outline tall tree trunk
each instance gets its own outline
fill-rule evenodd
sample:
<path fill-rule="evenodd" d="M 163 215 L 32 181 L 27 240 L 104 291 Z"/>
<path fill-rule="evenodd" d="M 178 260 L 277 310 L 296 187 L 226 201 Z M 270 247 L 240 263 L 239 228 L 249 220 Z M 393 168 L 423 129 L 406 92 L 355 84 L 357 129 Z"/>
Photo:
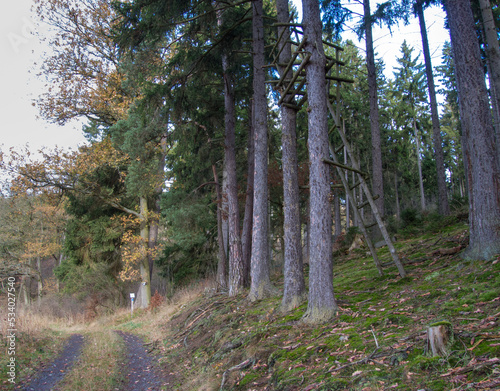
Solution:
<path fill-rule="evenodd" d="M 420 139 L 416 122 L 415 117 L 413 120 L 413 125 L 416 143 L 416 147 L 417 163 L 419 179 L 420 200 L 421 204 L 421 211 L 425 211 L 426 208 L 425 197 L 423 181 L 421 161 L 420 146 Z"/>
<path fill-rule="evenodd" d="M 381 140 L 379 120 L 378 95 L 377 86 L 377 76 L 374 53 L 372 29 L 372 22 L 370 6 L 370 0 L 363 0 L 365 23 L 365 32 L 366 54 L 369 94 L 370 116 L 372 151 L 372 180 L 373 194 L 380 196 L 375 202 L 382 219 L 384 216 L 384 200 Z"/>
<path fill-rule="evenodd" d="M 37 256 L 36 263 L 36 268 L 37 272 L 36 276 L 37 282 L 37 304 L 39 308 L 41 304 L 41 303 L 43 288 L 42 268 L 41 267 L 41 258 Z"/>
<path fill-rule="evenodd" d="M 345 196 L 345 200 L 346 226 L 346 234 L 349 230 L 351 225 L 350 222 L 350 201 L 349 196 L 347 193 Z M 348 166 L 348 163 L 347 150 L 345 146 L 344 147 L 344 164 Z M 348 171 L 346 171 L 344 175 L 345 175 L 345 178 L 347 182 L 348 180 Z"/>
<path fill-rule="evenodd" d="M 157 168 L 159 176 L 163 179 L 158 183 L 154 192 L 154 204 L 150 221 L 150 225 L 148 247 L 149 248 L 148 257 L 150 279 L 153 277 L 154 261 L 154 251 L 158 243 L 159 223 L 159 219 L 161 212 L 161 196 L 163 189 L 166 152 L 166 134 L 160 140 L 161 154 Z"/>
<path fill-rule="evenodd" d="M 284 292 L 281 304 L 281 311 L 286 312 L 300 305 L 305 299 L 305 285 L 303 271 L 300 216 L 297 149 L 296 136 L 296 111 L 291 108 L 281 105 L 282 127 L 283 182 L 284 200 L 284 223 L 283 227 L 284 245 Z M 289 33 L 289 28 L 284 26 L 278 28 L 278 37 L 285 29 L 284 38 L 284 48 L 279 55 L 279 63 L 286 64 L 291 60 L 291 45 L 288 39 Z M 289 0 L 277 0 L 276 3 L 278 23 L 289 23 Z M 284 75 L 285 67 L 279 66 L 280 75 Z M 291 78 L 291 71 L 285 78 Z M 286 103 L 292 103 L 289 98 Z"/>
<path fill-rule="evenodd" d="M 499 121 L 500 111 L 500 49 L 496 25 L 491 6 L 490 0 L 479 0 L 486 41 L 486 51 L 492 96 L 492 104 L 495 115 L 494 117 L 496 120 L 494 125 L 496 136 L 496 141 L 497 155 L 500 156 L 500 125 Z"/>
<path fill-rule="evenodd" d="M 228 53 L 224 51 L 222 54 L 222 66 L 224 87 L 225 121 L 225 148 L 224 169 L 227 177 L 223 186 L 226 186 L 226 191 L 228 210 L 227 209 L 228 229 L 229 265 L 229 271 L 228 286 L 229 296 L 234 296 L 238 294 L 244 286 L 244 264 L 241 239 L 240 234 L 240 223 L 238 199 L 238 190 L 236 164 L 235 130 L 236 126 L 235 100 L 233 87 L 233 83 L 229 69 L 230 67 L 230 61 Z M 218 11 L 217 16 L 219 25 L 223 24 L 223 11 Z"/>
<path fill-rule="evenodd" d="M 302 251 L 303 257 L 303 263 L 305 263 L 309 264 L 310 254 L 310 234 L 309 213 L 309 201 L 307 204 L 307 210 L 306 214 L 307 216 L 305 219 L 304 225 L 305 225 L 304 231 L 303 252 Z"/>
<path fill-rule="evenodd" d="M 222 198 L 221 207 L 222 229 L 222 240 L 226 259 L 229 259 L 229 199 L 228 195 L 229 191 L 228 166 L 227 162 L 228 154 L 227 152 L 228 142 L 231 142 L 231 135 L 228 141 L 228 125 L 233 127 L 229 132 L 234 133 L 235 120 L 234 107 L 234 97 L 232 97 L 232 80 L 228 74 L 229 60 L 227 53 L 222 53 L 222 62 L 224 89 L 225 111 L 225 151 L 222 176 Z M 217 21 L 219 28 L 223 23 L 223 12 L 225 11 L 219 9 L 217 12 Z M 219 1 L 214 1 L 214 8 L 219 8 Z M 235 158 L 234 156 L 234 163 L 229 164 L 236 167 Z M 233 148 L 234 150 L 234 135 L 232 135 Z M 235 151 L 231 152 L 235 154 Z"/>
<path fill-rule="evenodd" d="M 141 279 L 138 296 L 139 300 L 139 304 L 141 308 L 146 308 L 149 306 L 151 299 L 151 279 L 149 261 L 146 250 L 144 254 L 140 262 L 140 273 Z M 142 196 L 140 198 L 140 225 L 140 235 L 142 240 L 142 244 L 145 250 L 149 249 L 149 212 L 146 197 Z"/>
<path fill-rule="evenodd" d="M 64 255 L 62 251 L 61 252 L 57 260 L 58 261 L 58 265 L 56 266 L 61 266 L 62 262 L 64 258 Z M 58 294 L 60 291 L 61 287 L 61 283 L 59 279 L 57 277 L 56 282 L 56 287 Z M 64 238 L 63 236 L 63 240 L 64 242 Z"/>
<path fill-rule="evenodd" d="M 469 225 L 470 233 L 469 246 L 465 255 L 467 258 L 488 260 L 500 252 L 500 176 L 498 159 L 493 136 L 494 132 L 478 42 L 475 31 L 471 7 L 469 0 L 446 0 L 445 4 L 449 22 L 452 47 L 459 97 L 459 104 L 463 136 L 464 163 L 468 177 L 469 213 Z"/>
<path fill-rule="evenodd" d="M 224 157 L 222 177 L 222 202 L 221 206 L 222 228 L 222 233 L 224 250 L 226 255 L 226 259 L 229 259 L 229 215 L 228 192 L 228 176 L 227 165 Z"/>
<path fill-rule="evenodd" d="M 337 189 L 334 196 L 334 223 L 335 227 L 334 236 L 335 241 L 340 235 L 342 231 L 341 220 L 340 194 L 339 196 L 340 191 Z"/>
<path fill-rule="evenodd" d="M 267 105 L 265 81 L 264 35 L 263 18 L 263 0 L 252 0 L 253 18 L 253 71 L 254 113 L 254 138 L 255 158 L 254 179 L 255 183 L 254 192 L 251 268 L 251 283 L 249 297 L 251 301 L 260 300 L 272 294 L 274 290 L 270 281 L 270 260 L 268 248 L 269 239 L 268 234 L 269 230 L 268 213 L 268 185 L 267 181 L 268 167 L 267 113 Z"/>
<path fill-rule="evenodd" d="M 395 171 L 394 176 L 394 187 L 395 191 L 396 207 L 396 218 L 397 222 L 399 222 L 401 218 L 400 203 L 399 199 L 398 186 L 398 178 L 397 171 Z"/>
<path fill-rule="evenodd" d="M 322 41 L 322 27 L 318 0 L 302 0 L 304 33 L 307 38 L 305 50 L 311 57 L 305 68 L 308 87 L 308 100 L 309 104 L 308 121 L 309 132 L 308 137 L 310 172 L 309 176 L 310 194 L 310 259 L 308 307 L 303 319 L 307 322 L 313 323 L 326 321 L 334 317 L 338 308 L 335 300 L 333 287 L 332 252 L 332 242 L 331 238 L 332 218 L 329 198 L 330 194 L 330 173 L 329 166 L 322 161 L 329 156 L 328 141 L 328 117 L 325 68 L 326 62 Z"/>
<path fill-rule="evenodd" d="M 242 247 L 244 263 L 244 286 L 246 287 L 250 286 L 250 266 L 251 262 L 252 240 L 253 211 L 254 183 L 254 171 L 255 167 L 254 160 L 255 156 L 254 147 L 253 116 L 253 99 L 250 108 L 250 121 L 247 147 L 248 153 L 247 182 L 245 206 L 242 234 Z"/>
<path fill-rule="evenodd" d="M 27 275 L 22 275 L 19 287 L 19 292 L 18 301 L 21 302 L 21 297 L 25 307 L 27 308 L 30 306 L 31 302 L 30 282 L 31 278 Z"/>
<path fill-rule="evenodd" d="M 236 120 L 234 94 L 231 78 L 228 72 L 229 66 L 229 60 L 227 54 L 223 54 L 222 62 L 223 66 L 225 94 L 224 93 L 225 105 L 225 162 L 227 173 L 227 192 L 228 214 L 228 229 L 229 261 L 229 296 L 235 296 L 240 292 L 244 285 L 244 271 L 242 247 L 240 235 L 240 226 L 236 164 L 235 129 Z"/>
<path fill-rule="evenodd" d="M 419 22 L 421 34 L 424 57 L 429 93 L 433 131 L 433 140 L 435 157 L 437 174 L 438 190 L 438 212 L 442 215 L 449 215 L 450 212 L 449 207 L 445 173 L 444 156 L 442 146 L 442 142 L 438 108 L 437 104 L 434 80 L 427 33 L 422 2 L 424 0 L 418 0 L 416 6 Z"/>
<path fill-rule="evenodd" d="M 214 180 L 216 184 L 217 204 L 217 217 L 218 237 L 217 235 L 218 243 L 218 261 L 216 279 L 217 286 L 218 290 L 225 291 L 227 290 L 227 271 L 226 267 L 227 263 L 226 253 L 225 253 L 223 240 L 222 221 L 222 196 L 217 173 L 216 170 L 216 166 L 212 165 Z"/>

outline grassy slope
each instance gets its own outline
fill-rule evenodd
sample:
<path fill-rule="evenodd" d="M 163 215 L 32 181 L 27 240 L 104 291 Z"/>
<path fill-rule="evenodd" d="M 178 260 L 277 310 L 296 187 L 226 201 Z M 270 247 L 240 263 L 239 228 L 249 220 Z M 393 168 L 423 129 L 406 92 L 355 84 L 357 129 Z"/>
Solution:
<path fill-rule="evenodd" d="M 279 312 L 280 297 L 249 304 L 244 295 L 233 298 L 206 293 L 182 306 L 173 316 L 157 316 L 155 320 L 140 316 L 123 324 L 123 328 L 134 329 L 156 343 L 160 363 L 164 370 L 176 374 L 175 390 L 218 390 L 223 382 L 226 390 L 334 390 L 339 389 L 362 390 L 381 390 L 393 387 L 399 390 L 441 390 L 462 389 L 474 382 L 474 389 L 500 389 L 500 326 L 500 261 L 480 262 L 463 262 L 457 254 L 445 255 L 447 249 L 465 246 L 467 227 L 461 223 L 443 227 L 435 223 L 420 232 L 412 232 L 412 237 L 402 237 L 396 244 L 399 254 L 404 258 L 409 276 L 404 279 L 398 277 L 395 267 L 385 268 L 386 276 L 380 277 L 363 249 L 352 255 L 335 258 L 334 284 L 340 310 L 337 318 L 326 324 L 313 327 L 302 324 L 300 320 L 305 310 L 305 305 L 286 315 Z M 429 357 L 426 345 L 427 326 L 440 321 L 449 321 L 455 333 L 448 357 Z M 390 262 L 387 249 L 379 249 L 382 262 Z M 280 278 L 273 281 L 280 287 Z M 155 336 L 148 334 L 154 329 Z"/>
<path fill-rule="evenodd" d="M 500 389 L 500 299 L 500 261 L 480 262 L 463 262 L 457 254 L 445 255 L 447 249 L 465 246 L 467 226 L 459 223 L 446 225 L 434 223 L 421 229 L 408 229 L 395 244 L 410 276 L 400 280 L 394 267 L 388 265 L 385 276 L 379 277 L 371 259 L 361 249 L 350 255 L 336 254 L 334 269 L 334 285 L 340 309 L 337 318 L 327 324 L 308 326 L 299 321 L 307 306 L 302 306 L 288 314 L 279 313 L 280 296 L 256 303 L 249 303 L 244 295 L 232 298 L 214 293 L 209 289 L 193 289 L 182 292 L 169 303 L 158 307 L 155 312 L 135 311 L 133 318 L 126 310 L 83 327 L 88 330 L 87 338 L 101 338 L 92 341 L 94 345 L 108 345 L 110 352 L 98 351 L 98 357 L 108 357 L 105 365 L 96 366 L 97 357 L 89 359 L 95 367 L 103 368 L 112 380 L 98 389 L 105 390 L 119 380 L 120 373 L 115 370 L 123 346 L 107 332 L 111 329 L 119 329 L 143 335 L 157 356 L 160 368 L 172 379 L 166 390 L 219 390 L 223 381 L 225 390 L 382 390 L 392 388 L 400 390 L 439 390 L 464 389 L 474 383 L 473 389 Z M 438 321 L 449 321 L 453 327 L 454 335 L 449 356 L 433 358 L 426 353 L 426 327 Z M 70 375 L 68 386 L 76 390 L 90 388 L 78 386 L 80 376 Z M 381 248 L 379 254 L 382 262 L 389 264 L 390 258 L 387 249 Z M 76 368 L 85 376 L 87 366 L 84 359 Z M 273 280 L 278 287 L 283 287 L 279 276 Z M 26 365 L 33 368 L 27 358 Z"/>

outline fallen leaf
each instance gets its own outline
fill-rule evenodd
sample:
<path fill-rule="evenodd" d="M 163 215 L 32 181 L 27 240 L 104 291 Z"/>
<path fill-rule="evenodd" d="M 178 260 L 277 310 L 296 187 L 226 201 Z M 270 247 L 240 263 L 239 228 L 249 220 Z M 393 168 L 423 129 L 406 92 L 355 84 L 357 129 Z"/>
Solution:
<path fill-rule="evenodd" d="M 360 370 L 356 371 L 350 376 L 354 377 L 359 375 L 363 372 Z"/>

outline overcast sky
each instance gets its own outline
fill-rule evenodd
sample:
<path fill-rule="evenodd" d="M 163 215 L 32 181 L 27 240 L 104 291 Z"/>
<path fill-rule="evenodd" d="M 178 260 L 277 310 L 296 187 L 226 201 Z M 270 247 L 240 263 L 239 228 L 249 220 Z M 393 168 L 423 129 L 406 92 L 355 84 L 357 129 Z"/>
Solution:
<path fill-rule="evenodd" d="M 76 123 L 68 126 L 62 127 L 49 123 L 38 117 L 37 109 L 32 106 L 32 100 L 44 91 L 44 83 L 36 75 L 35 63 L 38 61 L 44 50 L 35 32 L 40 30 L 35 25 L 30 11 L 33 0 L 17 0 L 5 2 L 3 11 L 0 15 L 0 51 L 2 55 L 2 60 L 0 66 L 0 130 L 2 150 L 12 147 L 19 148 L 28 143 L 33 151 L 43 146 L 75 147 L 85 142 L 81 132 L 81 125 Z"/>
<path fill-rule="evenodd" d="M 2 150 L 12 147 L 18 148 L 28 144 L 32 150 L 38 150 L 41 146 L 54 147 L 75 148 L 85 142 L 81 129 L 81 123 L 75 123 L 62 127 L 49 123 L 38 117 L 37 109 L 31 105 L 33 100 L 44 91 L 44 82 L 36 77 L 36 64 L 45 50 L 35 32 L 43 33 L 33 20 L 33 15 L 30 10 L 33 0 L 17 0 L 5 2 L 3 11 L 0 15 L 0 50 L 2 57 L 0 68 L 0 130 Z M 394 29 L 392 36 L 384 30 L 376 29 L 374 33 L 377 56 L 384 58 L 388 74 L 392 78 L 392 67 L 397 65 L 395 60 L 399 55 L 402 42 L 405 38 L 409 45 L 415 47 L 415 53 L 421 52 L 420 34 L 418 23 L 412 23 L 412 25 Z M 448 34 L 443 28 L 444 16 L 440 8 L 434 7 L 426 12 L 434 67 L 440 62 L 443 43 L 449 39 Z M 360 43 L 352 36 L 358 46 L 364 51 L 364 43 Z"/>

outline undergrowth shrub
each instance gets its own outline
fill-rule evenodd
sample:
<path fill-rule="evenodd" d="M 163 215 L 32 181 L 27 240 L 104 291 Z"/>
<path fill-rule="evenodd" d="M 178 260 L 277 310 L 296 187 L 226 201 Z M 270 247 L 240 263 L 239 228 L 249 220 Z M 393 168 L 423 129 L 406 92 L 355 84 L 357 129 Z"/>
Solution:
<path fill-rule="evenodd" d="M 408 226 L 415 226 L 421 224 L 422 220 L 422 218 L 418 210 L 414 208 L 406 208 L 408 209 L 404 209 L 401 213 L 401 219 L 402 225 L 403 227 Z"/>
<path fill-rule="evenodd" d="M 151 298 L 149 308 L 151 312 L 156 313 L 161 305 L 164 301 L 163 295 L 162 297 L 157 290 L 155 293 Z"/>

